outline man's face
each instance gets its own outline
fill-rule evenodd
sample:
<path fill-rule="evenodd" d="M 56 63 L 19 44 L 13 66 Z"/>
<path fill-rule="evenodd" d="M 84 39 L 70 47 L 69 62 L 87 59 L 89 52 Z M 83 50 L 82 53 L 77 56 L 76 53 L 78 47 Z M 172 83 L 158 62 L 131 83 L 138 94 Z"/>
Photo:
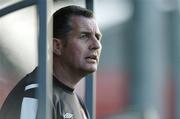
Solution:
<path fill-rule="evenodd" d="M 81 73 L 91 73 L 97 70 L 97 66 L 99 61 L 101 50 L 102 48 L 100 40 L 101 40 L 101 34 L 96 22 L 95 19 L 91 18 L 87 18 L 82 16 L 72 16 L 71 20 L 72 30 L 66 35 L 68 35 L 67 44 L 62 50 L 62 54 L 61 57 L 69 68 L 73 69 L 78 72 Z"/>

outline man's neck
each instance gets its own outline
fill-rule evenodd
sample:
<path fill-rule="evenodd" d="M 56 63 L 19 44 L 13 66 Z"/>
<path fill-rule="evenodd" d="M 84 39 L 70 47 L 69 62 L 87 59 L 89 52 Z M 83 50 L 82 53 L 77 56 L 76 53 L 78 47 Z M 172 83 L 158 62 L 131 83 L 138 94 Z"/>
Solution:
<path fill-rule="evenodd" d="M 79 76 L 77 72 L 71 70 L 73 69 L 69 68 L 66 66 L 59 64 L 57 64 L 53 66 L 53 75 L 61 82 L 69 87 L 74 89 L 76 84 L 84 77 L 80 76 Z"/>

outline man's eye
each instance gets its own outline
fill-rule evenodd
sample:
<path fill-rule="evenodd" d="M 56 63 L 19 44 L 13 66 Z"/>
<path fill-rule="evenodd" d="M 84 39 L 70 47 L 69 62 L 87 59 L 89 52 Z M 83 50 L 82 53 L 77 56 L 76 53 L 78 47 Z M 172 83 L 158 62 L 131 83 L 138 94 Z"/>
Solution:
<path fill-rule="evenodd" d="M 95 35 L 98 41 L 101 41 L 102 35 L 98 34 Z"/>
<path fill-rule="evenodd" d="M 100 41 L 101 40 L 99 36 L 96 36 L 97 40 Z"/>
<path fill-rule="evenodd" d="M 81 34 L 80 37 L 82 38 L 87 36 L 85 34 Z"/>
<path fill-rule="evenodd" d="M 80 38 L 88 38 L 88 35 L 86 34 L 82 34 L 81 33 Z"/>

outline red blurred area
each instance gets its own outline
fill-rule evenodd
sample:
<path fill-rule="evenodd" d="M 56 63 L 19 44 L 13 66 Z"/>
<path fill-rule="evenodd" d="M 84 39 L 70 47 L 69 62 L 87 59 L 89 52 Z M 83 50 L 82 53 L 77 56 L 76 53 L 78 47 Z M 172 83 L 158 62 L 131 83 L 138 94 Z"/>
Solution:
<path fill-rule="evenodd" d="M 173 80 L 168 80 L 166 86 L 167 87 L 165 91 L 165 99 L 166 107 L 167 107 L 165 111 L 166 111 L 166 119 L 175 119 L 175 110 L 176 106 L 174 105 L 176 105 L 175 98 L 175 81 Z"/>
<path fill-rule="evenodd" d="M 103 118 L 103 117 L 112 115 L 116 113 L 118 113 L 122 111 L 127 108 L 128 102 L 128 84 L 127 73 L 120 71 L 116 69 L 113 69 L 109 70 L 102 70 L 97 72 L 96 95 L 96 115 L 97 119 Z"/>
<path fill-rule="evenodd" d="M 18 81 L 11 80 L 14 79 L 15 76 L 11 73 L 7 74 L 8 73 L 2 73 L 1 71 L 0 78 L 0 109 L 2 105 L 8 95 L 13 88 L 17 82 Z M 13 75 L 8 75 L 11 74 Z"/>

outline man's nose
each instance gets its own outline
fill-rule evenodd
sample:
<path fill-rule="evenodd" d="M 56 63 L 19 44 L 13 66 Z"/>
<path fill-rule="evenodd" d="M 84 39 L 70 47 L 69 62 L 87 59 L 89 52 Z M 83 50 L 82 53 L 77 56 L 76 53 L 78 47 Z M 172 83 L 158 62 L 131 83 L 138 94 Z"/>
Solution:
<path fill-rule="evenodd" d="M 94 50 L 101 49 L 102 46 L 100 41 L 95 37 L 94 37 L 91 39 L 91 43 L 89 47 L 90 50 Z"/>

